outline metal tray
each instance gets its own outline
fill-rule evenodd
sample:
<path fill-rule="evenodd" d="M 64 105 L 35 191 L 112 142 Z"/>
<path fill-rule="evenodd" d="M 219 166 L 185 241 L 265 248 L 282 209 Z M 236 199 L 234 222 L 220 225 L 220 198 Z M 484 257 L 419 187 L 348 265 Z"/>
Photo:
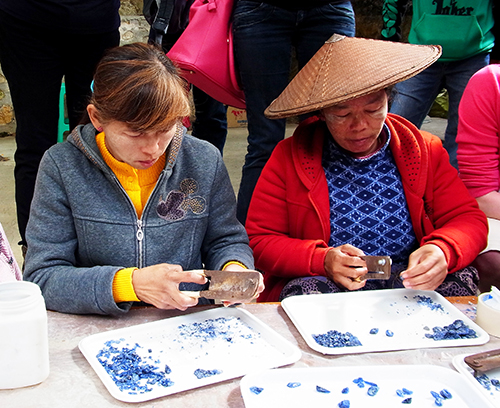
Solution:
<path fill-rule="evenodd" d="M 105 386 L 114 398 L 127 402 L 140 402 L 223 381 L 242 376 L 253 371 L 282 366 L 296 362 L 301 356 L 300 350 L 244 309 L 222 307 L 92 335 L 80 340 L 79 348 Z M 125 365 L 132 376 L 146 371 L 144 367 L 153 367 L 153 371 L 165 380 L 163 386 L 157 383 L 147 385 L 144 379 L 124 382 L 127 387 L 129 383 L 137 385 L 136 389 L 119 387 L 120 382 L 112 377 L 123 379 L 123 371 L 112 371 L 110 375 L 100 360 L 115 367 L 119 364 L 112 361 L 113 356 Z M 198 369 L 205 370 L 205 376 L 198 378 L 195 374 Z"/>
<path fill-rule="evenodd" d="M 297 296 L 286 298 L 280 303 L 308 345 L 312 349 L 324 354 L 332 355 L 409 349 L 466 346 L 484 344 L 489 341 L 489 335 L 442 296 L 436 292 L 405 289 L 380 290 Z M 433 327 L 442 327 L 450 325 L 456 320 L 461 320 L 477 334 L 476 338 L 464 339 L 435 340 L 424 335 L 433 333 Z M 317 343 L 312 336 L 328 333 L 332 329 L 344 334 L 348 332 L 359 339 L 362 345 L 346 347 L 327 347 Z M 378 334 L 370 334 L 371 329 L 378 329 Z M 393 333 L 392 338 L 386 335 L 387 329 Z M 419 299 L 426 299 L 429 301 L 419 303 Z"/>

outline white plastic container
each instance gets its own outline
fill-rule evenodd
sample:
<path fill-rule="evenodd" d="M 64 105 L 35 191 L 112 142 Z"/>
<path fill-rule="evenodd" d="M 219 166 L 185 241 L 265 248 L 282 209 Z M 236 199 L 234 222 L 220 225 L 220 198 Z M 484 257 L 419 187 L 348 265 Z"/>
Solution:
<path fill-rule="evenodd" d="M 47 314 L 44 301 L 39 287 L 35 283 L 20 281 L 0 283 L 0 389 L 10 389 L 28 386 L 40 383 L 48 377 L 49 369 Z"/>

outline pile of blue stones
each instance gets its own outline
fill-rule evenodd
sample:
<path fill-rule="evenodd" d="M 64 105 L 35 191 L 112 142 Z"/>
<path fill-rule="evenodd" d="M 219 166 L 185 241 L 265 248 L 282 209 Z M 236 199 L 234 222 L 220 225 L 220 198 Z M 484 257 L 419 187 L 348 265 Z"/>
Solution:
<path fill-rule="evenodd" d="M 497 378 L 492 378 L 490 379 L 487 374 L 483 374 L 474 378 L 487 390 L 490 391 L 494 389 L 495 390 L 499 392 L 500 392 L 500 382 Z"/>
<path fill-rule="evenodd" d="M 194 375 L 199 379 L 210 377 L 216 375 L 218 375 L 222 373 L 222 371 L 217 369 L 211 370 L 200 369 L 196 369 L 194 372 Z"/>
<path fill-rule="evenodd" d="M 440 310 L 444 312 L 444 309 L 442 305 L 438 303 L 435 303 L 430 297 L 422 295 L 417 295 L 413 298 L 416 299 L 418 304 L 420 304 L 426 306 L 432 310 Z"/>
<path fill-rule="evenodd" d="M 167 376 L 171 371 L 167 364 L 164 368 L 160 368 L 157 361 L 152 364 L 145 361 L 136 351 L 140 347 L 137 343 L 133 348 L 126 347 L 120 348 L 114 347 L 124 341 L 122 340 L 115 340 L 107 341 L 104 348 L 100 350 L 96 356 L 98 360 L 119 389 L 122 391 L 128 391 L 129 394 L 141 394 L 152 391 L 152 385 L 159 385 L 163 387 L 171 387 L 174 383 Z"/>
<path fill-rule="evenodd" d="M 358 338 L 350 333 L 351 332 L 342 333 L 336 330 L 331 330 L 323 334 L 313 335 L 314 340 L 320 345 L 326 347 L 332 348 L 343 347 L 347 347 L 362 346 L 362 345 Z"/>
<path fill-rule="evenodd" d="M 437 341 L 441 340 L 462 339 L 466 339 L 477 338 L 477 333 L 472 329 L 467 326 L 461 319 L 457 319 L 451 324 L 447 326 L 441 327 L 437 326 L 433 328 L 433 334 L 427 333 L 424 337 L 433 339 Z"/>

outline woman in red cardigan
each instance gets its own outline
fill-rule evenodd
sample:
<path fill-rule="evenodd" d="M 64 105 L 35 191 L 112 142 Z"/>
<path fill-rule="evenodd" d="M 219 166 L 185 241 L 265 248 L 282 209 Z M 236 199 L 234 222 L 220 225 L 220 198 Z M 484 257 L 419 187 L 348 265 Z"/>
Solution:
<path fill-rule="evenodd" d="M 277 301 L 291 295 L 352 290 L 403 287 L 424 290 L 436 290 L 446 296 L 477 295 L 477 270 L 468 266 L 486 245 L 487 228 L 486 219 L 459 178 L 438 138 L 419 130 L 403 118 L 387 113 L 390 86 L 421 71 L 440 56 L 440 47 L 408 45 L 334 35 L 299 73 L 281 95 L 265 111 L 269 117 L 278 118 L 319 111 L 318 115 L 301 122 L 293 136 L 278 145 L 262 174 L 253 196 L 246 225 L 257 266 L 264 274 L 266 288 L 258 301 Z M 391 255 L 392 273 L 390 280 L 362 280 L 367 271 L 366 263 L 359 257 L 365 255 Z"/>

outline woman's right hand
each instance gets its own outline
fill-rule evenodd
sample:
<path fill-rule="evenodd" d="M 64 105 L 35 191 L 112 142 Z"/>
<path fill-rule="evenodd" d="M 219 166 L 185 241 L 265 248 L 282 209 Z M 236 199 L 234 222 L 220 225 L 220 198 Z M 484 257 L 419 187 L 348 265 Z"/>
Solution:
<path fill-rule="evenodd" d="M 199 272 L 193 272 L 183 271 L 180 265 L 164 264 L 155 265 L 133 271 L 132 284 L 137 297 L 142 301 L 161 309 L 174 309 L 185 310 L 189 307 L 197 305 L 199 299 L 186 295 L 178 289 L 181 282 L 190 282 L 200 284 L 206 283 L 206 278 Z"/>
<path fill-rule="evenodd" d="M 340 246 L 331 248 L 327 253 L 324 264 L 325 268 L 326 276 L 337 284 L 349 290 L 356 290 L 365 286 L 366 281 L 359 281 L 355 280 L 368 273 L 365 261 L 359 257 L 364 255 L 363 251 L 349 244 L 345 244 Z"/>

